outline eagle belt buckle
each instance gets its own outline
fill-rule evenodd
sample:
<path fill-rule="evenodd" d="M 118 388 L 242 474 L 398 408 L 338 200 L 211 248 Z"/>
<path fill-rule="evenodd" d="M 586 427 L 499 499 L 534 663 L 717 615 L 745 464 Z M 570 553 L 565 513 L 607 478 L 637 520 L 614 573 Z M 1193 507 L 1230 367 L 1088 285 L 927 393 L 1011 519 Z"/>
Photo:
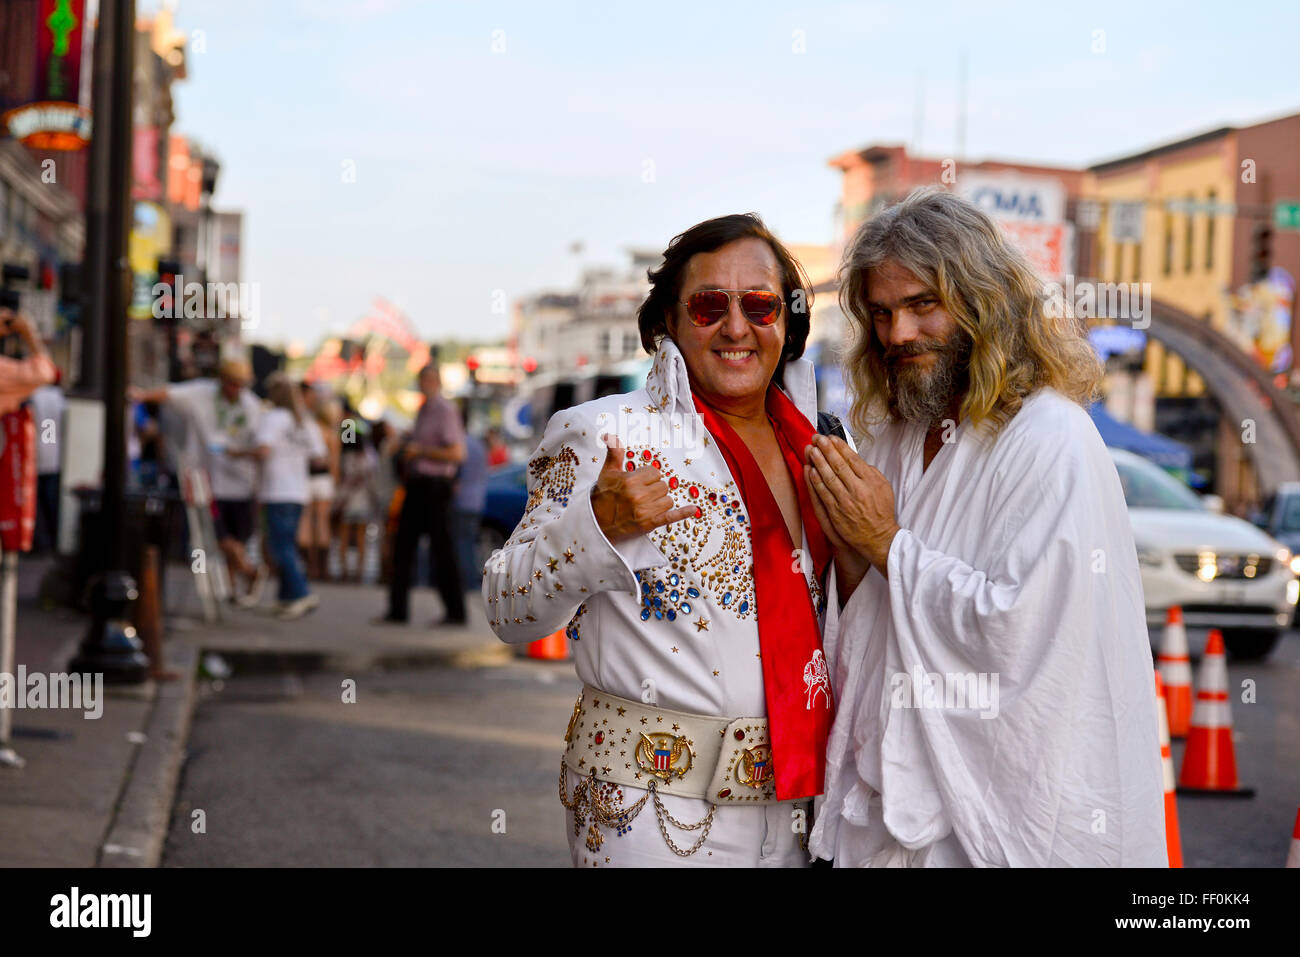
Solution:
<path fill-rule="evenodd" d="M 694 755 L 686 736 L 663 732 L 649 733 L 641 732 L 635 752 L 637 766 L 665 783 L 669 783 L 673 777 L 683 778 L 692 767 Z"/>
<path fill-rule="evenodd" d="M 706 797 L 714 803 L 771 802 L 775 801 L 775 783 L 772 750 L 766 720 L 741 717 L 730 723 L 724 731 L 724 746 Z"/>

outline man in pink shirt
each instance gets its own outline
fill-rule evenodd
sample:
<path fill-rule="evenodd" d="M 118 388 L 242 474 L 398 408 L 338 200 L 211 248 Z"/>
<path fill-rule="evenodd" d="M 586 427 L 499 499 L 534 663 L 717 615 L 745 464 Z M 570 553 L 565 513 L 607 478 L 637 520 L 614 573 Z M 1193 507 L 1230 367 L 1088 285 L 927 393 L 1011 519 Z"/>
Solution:
<path fill-rule="evenodd" d="M 409 594 L 419 540 L 424 534 L 430 537 L 430 556 L 434 562 L 438 589 L 446 609 L 443 625 L 462 625 L 466 622 L 462 582 L 451 523 L 453 483 L 458 468 L 465 458 L 465 435 L 460 413 L 456 406 L 442 395 L 440 373 L 436 362 L 432 362 L 421 371 L 418 382 L 425 398 L 402 454 L 406 462 L 405 495 L 394 547 L 394 561 L 387 612 L 379 621 L 390 623 L 406 622 L 409 615 Z"/>
<path fill-rule="evenodd" d="M 28 319 L 20 314 L 6 308 L 0 308 L 0 336 L 13 334 L 19 336 L 29 354 L 26 358 L 16 359 L 0 356 L 0 414 L 15 411 L 28 396 L 38 388 L 56 381 L 57 370 L 39 338 L 34 332 Z"/>

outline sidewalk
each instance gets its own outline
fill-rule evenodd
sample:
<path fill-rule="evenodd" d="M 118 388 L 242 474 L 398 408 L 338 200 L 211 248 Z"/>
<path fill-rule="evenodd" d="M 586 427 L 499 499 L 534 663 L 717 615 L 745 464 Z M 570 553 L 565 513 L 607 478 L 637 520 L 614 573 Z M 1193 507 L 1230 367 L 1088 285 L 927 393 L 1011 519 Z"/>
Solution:
<path fill-rule="evenodd" d="M 236 669 L 252 655 L 305 655 L 312 667 L 482 667 L 509 661 L 514 653 L 491 633 L 478 601 L 467 595 L 468 627 L 434 628 L 428 623 L 441 613 L 441 602 L 426 588 L 412 590 L 410 626 L 376 625 L 371 620 L 384 612 L 385 594 L 379 586 L 312 583 L 322 605 L 310 615 L 293 622 L 278 621 L 265 609 L 227 609 L 225 622 L 203 623 L 196 591 L 184 565 L 172 565 L 167 569 L 169 614 L 164 641 L 164 666 L 183 674 L 180 680 L 121 690 L 105 685 L 102 717 L 90 719 L 81 710 L 15 709 L 11 745 L 26 762 L 24 769 L 0 768 L 0 866 L 156 866 L 166 833 L 178 776 L 184 759 L 200 659 L 210 651 L 225 656 Z M 25 557 L 20 560 L 15 669 L 24 664 L 28 674 L 64 671 L 88 628 L 88 619 L 72 612 L 41 608 L 36 598 L 48 561 Z"/>

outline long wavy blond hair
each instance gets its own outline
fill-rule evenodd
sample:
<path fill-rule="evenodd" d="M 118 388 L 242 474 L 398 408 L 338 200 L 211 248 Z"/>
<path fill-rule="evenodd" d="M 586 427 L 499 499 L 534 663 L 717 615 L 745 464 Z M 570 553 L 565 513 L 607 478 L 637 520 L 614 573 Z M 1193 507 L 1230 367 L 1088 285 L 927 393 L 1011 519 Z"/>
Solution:
<path fill-rule="evenodd" d="M 917 280 L 933 289 L 945 310 L 973 340 L 960 414 L 977 426 L 987 426 L 994 434 L 1018 412 L 1026 395 L 1048 385 L 1084 406 L 1096 397 L 1103 370 L 1082 323 L 1060 310 L 1044 308 L 1048 292 L 1021 251 L 1009 243 L 995 223 L 972 203 L 937 187 L 920 188 L 860 226 L 845 252 L 840 269 L 839 305 L 851 320 L 852 336 L 846 356 L 845 374 L 853 397 L 850 418 L 853 429 L 869 441 L 872 427 L 890 419 L 885 351 L 868 311 L 868 270 L 893 260 L 913 273 Z"/>

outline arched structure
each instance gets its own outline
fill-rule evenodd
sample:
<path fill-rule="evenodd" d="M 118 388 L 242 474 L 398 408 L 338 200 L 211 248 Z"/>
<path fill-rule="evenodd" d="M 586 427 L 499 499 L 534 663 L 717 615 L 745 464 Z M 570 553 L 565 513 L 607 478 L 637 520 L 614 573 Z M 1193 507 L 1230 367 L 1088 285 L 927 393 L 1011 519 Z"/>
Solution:
<path fill-rule="evenodd" d="M 1285 481 L 1300 481 L 1300 414 L 1291 399 L 1274 385 L 1273 376 L 1242 351 L 1234 340 L 1205 321 L 1159 300 L 1152 300 L 1147 334 L 1181 357 L 1188 367 L 1200 374 L 1208 390 L 1240 432 L 1244 432 L 1247 419 L 1254 422 L 1254 442 L 1243 444 L 1254 465 L 1262 493 L 1267 495 Z"/>

